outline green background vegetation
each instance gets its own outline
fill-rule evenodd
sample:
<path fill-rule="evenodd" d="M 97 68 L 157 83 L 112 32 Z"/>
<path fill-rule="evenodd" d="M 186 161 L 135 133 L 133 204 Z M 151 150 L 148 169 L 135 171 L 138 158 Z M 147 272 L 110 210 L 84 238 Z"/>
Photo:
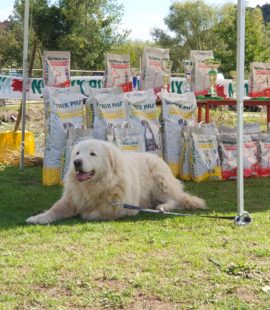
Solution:
<path fill-rule="evenodd" d="M 181 61 L 189 57 L 190 50 L 213 50 L 215 57 L 220 59 L 222 64 L 221 70 L 228 78 L 230 70 L 235 70 L 236 64 L 236 5 L 228 3 L 222 6 L 216 6 L 207 4 L 202 0 L 175 1 L 170 5 L 169 12 L 164 21 L 170 32 L 155 27 L 152 32 L 153 42 L 133 41 L 129 40 L 129 30 L 119 31 L 119 24 L 123 15 L 123 6 L 118 4 L 116 0 L 60 0 L 52 2 L 48 0 L 31 0 L 30 23 L 30 76 L 33 68 L 41 68 L 43 50 L 66 50 L 71 51 L 72 69 L 95 70 L 104 70 L 104 53 L 108 52 L 121 53 L 129 53 L 131 57 L 131 66 L 138 69 L 144 47 L 151 45 L 164 48 L 170 48 L 170 55 L 173 62 L 173 72 L 183 72 Z M 270 32 L 269 27 L 270 5 L 266 4 L 261 7 L 251 8 L 247 6 L 246 13 L 246 72 L 248 72 L 250 62 L 259 61 L 265 62 L 270 60 Z M 0 31 L 1 50 L 0 55 L 0 68 L 22 67 L 22 48 L 23 12 L 24 0 L 16 0 L 13 13 Z"/>

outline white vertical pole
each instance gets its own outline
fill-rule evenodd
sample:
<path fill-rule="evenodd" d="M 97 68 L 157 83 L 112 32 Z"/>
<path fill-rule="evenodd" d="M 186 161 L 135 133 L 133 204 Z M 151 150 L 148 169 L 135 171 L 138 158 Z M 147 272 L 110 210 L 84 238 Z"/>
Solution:
<path fill-rule="evenodd" d="M 245 0 L 238 0 L 237 17 L 237 88 L 236 92 L 237 96 L 237 134 L 238 156 L 237 179 L 237 201 L 238 215 L 241 216 L 244 212 L 244 186 L 243 163 L 243 111 L 244 89 L 244 73 L 245 51 Z"/>
<path fill-rule="evenodd" d="M 24 170 L 24 166 L 25 138 L 25 125 L 26 103 L 26 93 L 27 89 L 28 71 L 28 44 L 29 22 L 29 0 L 25 0 L 24 17 L 24 27 L 23 58 L 23 78 L 22 99 L 22 121 L 21 142 L 21 149 L 20 166 L 20 170 Z"/>

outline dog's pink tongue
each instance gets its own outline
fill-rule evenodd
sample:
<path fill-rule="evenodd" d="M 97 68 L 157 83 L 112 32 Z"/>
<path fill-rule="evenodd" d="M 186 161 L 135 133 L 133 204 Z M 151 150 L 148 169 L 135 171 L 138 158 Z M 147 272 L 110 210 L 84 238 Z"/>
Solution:
<path fill-rule="evenodd" d="M 90 176 L 90 174 L 88 173 L 82 172 L 80 172 L 76 174 L 77 178 L 78 181 L 82 181 L 87 180 Z"/>

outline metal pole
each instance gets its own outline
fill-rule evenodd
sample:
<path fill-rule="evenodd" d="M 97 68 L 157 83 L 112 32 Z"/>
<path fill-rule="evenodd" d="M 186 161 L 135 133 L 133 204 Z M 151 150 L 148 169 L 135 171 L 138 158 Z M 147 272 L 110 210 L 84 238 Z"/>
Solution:
<path fill-rule="evenodd" d="M 25 0 L 24 19 L 24 32 L 23 53 L 23 78 L 22 99 L 22 121 L 21 142 L 21 149 L 20 166 L 20 170 L 24 170 L 24 164 L 25 142 L 25 128 L 26 100 L 27 84 L 28 78 L 28 44 L 29 22 L 29 0 Z"/>
<path fill-rule="evenodd" d="M 243 162 L 243 111 L 244 89 L 244 75 L 245 53 L 245 0 L 238 0 L 237 13 L 237 88 L 236 92 L 237 96 L 237 136 L 238 156 L 237 161 L 238 165 L 237 170 L 237 202 L 238 216 L 236 219 L 237 224 L 246 224 L 247 222 L 245 218 L 249 217 L 248 213 L 244 211 L 244 185 Z"/>

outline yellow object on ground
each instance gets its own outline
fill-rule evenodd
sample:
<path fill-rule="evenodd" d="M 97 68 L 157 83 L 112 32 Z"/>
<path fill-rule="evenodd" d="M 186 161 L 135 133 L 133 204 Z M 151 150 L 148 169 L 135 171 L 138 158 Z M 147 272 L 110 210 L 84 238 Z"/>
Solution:
<path fill-rule="evenodd" d="M 168 162 L 168 166 L 169 166 L 174 176 L 178 178 L 179 177 L 180 163 L 178 163 Z"/>
<path fill-rule="evenodd" d="M 57 167 L 56 168 L 50 167 L 43 167 L 42 177 L 42 181 L 43 185 L 49 186 L 53 185 L 57 185 L 61 183 L 61 169 Z"/>
<path fill-rule="evenodd" d="M 10 131 L 5 131 L 7 132 L 0 133 L 0 163 L 3 165 L 17 165 L 18 161 L 17 159 L 21 152 L 21 131 L 12 132 Z M 35 147 L 34 136 L 32 132 L 25 132 L 25 155 L 28 156 L 26 155 L 34 156 L 35 152 Z"/>

